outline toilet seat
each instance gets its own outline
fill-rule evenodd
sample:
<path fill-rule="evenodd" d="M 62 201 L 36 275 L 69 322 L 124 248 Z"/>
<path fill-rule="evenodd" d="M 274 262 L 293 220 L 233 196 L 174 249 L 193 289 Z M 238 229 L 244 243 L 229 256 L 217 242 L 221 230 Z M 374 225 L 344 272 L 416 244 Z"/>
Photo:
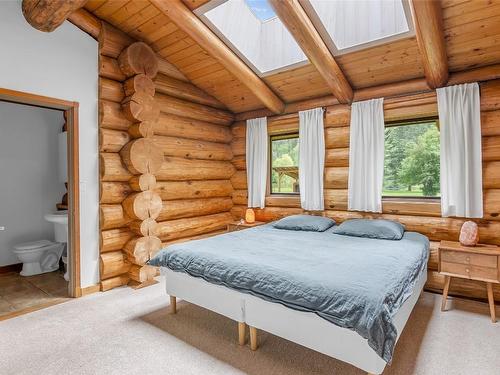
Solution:
<path fill-rule="evenodd" d="M 55 243 L 48 240 L 37 240 L 39 241 L 35 241 L 18 244 L 12 247 L 16 250 L 21 251 L 23 251 L 38 250 L 49 246 L 53 246 Z"/>

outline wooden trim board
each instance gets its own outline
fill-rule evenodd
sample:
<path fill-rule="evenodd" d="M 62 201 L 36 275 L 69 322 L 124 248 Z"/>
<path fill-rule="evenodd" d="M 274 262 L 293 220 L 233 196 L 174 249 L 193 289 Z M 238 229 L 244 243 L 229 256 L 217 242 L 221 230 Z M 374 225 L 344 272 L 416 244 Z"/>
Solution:
<path fill-rule="evenodd" d="M 3 274 L 13 272 L 20 272 L 22 268 L 22 263 L 15 263 L 17 264 L 13 264 L 4 266 L 0 266 L 0 274 Z"/>
<path fill-rule="evenodd" d="M 70 250 L 68 265 L 70 280 L 68 288 L 69 297 L 81 297 L 80 262 L 80 219 L 79 178 L 79 112 L 78 114 L 79 103 L 35 94 L 12 90 L 4 88 L 0 88 L 0 101 L 4 101 L 21 104 L 64 111 L 67 119 L 68 143 L 68 169 L 69 215 L 68 219 L 69 245 Z"/>
<path fill-rule="evenodd" d="M 80 288 L 80 296 L 86 296 L 100 291 L 100 283 L 93 285 L 82 288 Z"/>

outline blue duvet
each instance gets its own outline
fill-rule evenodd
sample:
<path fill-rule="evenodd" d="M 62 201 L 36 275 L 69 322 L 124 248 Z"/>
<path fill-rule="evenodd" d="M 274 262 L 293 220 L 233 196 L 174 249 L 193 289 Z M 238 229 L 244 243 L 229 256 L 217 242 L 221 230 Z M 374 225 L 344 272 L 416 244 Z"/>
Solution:
<path fill-rule="evenodd" d="M 429 242 L 426 236 L 412 232 L 406 232 L 401 240 L 383 240 L 334 235 L 331 229 L 321 233 L 274 229 L 271 224 L 255 228 L 224 234 L 205 239 L 172 245 L 160 251 L 149 263 L 156 266 L 161 266 L 202 278 L 211 283 L 218 284 L 302 311 L 312 312 L 338 326 L 354 330 L 368 341 L 369 345 L 387 362 L 391 361 L 397 334 L 392 318 L 412 292 L 413 287 L 421 272 L 425 272 L 429 251 Z"/>

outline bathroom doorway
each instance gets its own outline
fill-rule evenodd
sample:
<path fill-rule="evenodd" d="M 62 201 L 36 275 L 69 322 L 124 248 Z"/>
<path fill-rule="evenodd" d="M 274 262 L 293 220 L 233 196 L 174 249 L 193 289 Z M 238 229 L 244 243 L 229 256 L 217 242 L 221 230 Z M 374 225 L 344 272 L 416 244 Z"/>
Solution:
<path fill-rule="evenodd" d="M 48 115 L 50 119 L 62 119 L 63 128 L 57 129 L 54 135 L 57 139 L 51 139 L 51 148 L 56 147 L 59 155 L 66 155 L 63 161 L 50 159 L 49 163 L 55 164 L 52 171 L 59 180 L 59 185 L 53 183 L 46 189 L 51 194 L 49 207 L 53 206 L 53 210 L 44 215 L 46 221 L 54 225 L 54 242 L 41 238 L 37 241 L 32 238 L 28 239 L 28 243 L 23 243 L 12 250 L 23 262 L 12 265 L 11 269 L 0 265 L 0 308 L 3 302 L 5 307 L 6 298 L 2 300 L 2 279 L 5 285 L 21 280 L 24 284 L 29 283 L 37 290 L 33 295 L 41 296 L 38 304 L 34 301 L 24 303 L 30 308 L 20 308 L 12 312 L 12 316 L 31 311 L 65 301 L 61 297 L 65 294 L 65 298 L 81 296 L 82 292 L 80 281 L 80 253 L 79 190 L 78 103 L 0 88 L 0 104 L 11 105 L 18 107 L 30 106 L 32 111 L 39 110 Z M 44 254 L 40 261 L 31 261 L 29 254 L 33 248 L 35 253 L 41 249 Z M 35 131 L 34 138 L 20 147 L 28 148 L 44 139 L 36 139 Z M 62 255 L 65 255 L 66 276 L 67 282 L 61 283 L 61 279 L 64 272 Z M 54 194 L 60 195 L 57 206 L 53 204 Z M 2 277 L 2 273 L 8 273 L 11 277 L 10 281 Z M 0 236 L 3 230 L 9 230 L 0 223 Z M 61 246 L 63 235 L 68 245 Z M 22 221 L 17 220 L 17 226 L 22 225 Z M 31 164 L 38 165 L 36 158 Z M 0 320 L 8 314 L 0 315 Z M 58 292 L 50 294 L 59 287 Z M 0 200 L 9 198 L 0 196 Z M 55 270 L 61 270 L 58 276 Z M 27 292 L 26 299 L 31 298 Z M 59 289 L 67 289 L 65 293 Z M 11 207 L 13 202 L 7 202 Z M 19 168 L 23 165 L 20 161 Z M 44 172 L 40 171 L 40 177 Z M 23 306 L 22 302 L 17 306 Z M 19 212 L 20 217 L 24 214 Z M 65 191 L 67 195 L 63 198 Z M 28 177 L 25 182 L 29 181 Z M 66 249 L 67 253 L 63 254 Z"/>

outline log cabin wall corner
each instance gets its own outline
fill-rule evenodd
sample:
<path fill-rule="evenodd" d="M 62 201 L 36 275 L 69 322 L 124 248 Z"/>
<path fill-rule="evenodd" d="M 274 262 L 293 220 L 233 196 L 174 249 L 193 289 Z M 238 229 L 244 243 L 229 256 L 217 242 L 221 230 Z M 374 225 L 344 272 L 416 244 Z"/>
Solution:
<path fill-rule="evenodd" d="M 220 102 L 188 82 L 165 61 L 159 60 L 160 66 L 152 69 L 152 50 L 143 43 L 139 43 L 102 20 L 99 35 L 99 102 L 100 174 L 100 264 L 101 290 L 105 291 L 121 285 L 132 284 L 136 287 L 150 284 L 158 269 L 144 265 L 163 245 L 213 235 L 222 232 L 232 219 L 232 187 L 230 180 L 235 170 L 231 162 L 233 156 L 230 145 L 232 138 L 230 126 L 235 118 Z"/>
<path fill-rule="evenodd" d="M 461 218 L 441 218 L 439 202 L 415 202 L 400 200 L 384 200 L 383 205 L 383 213 L 379 215 L 347 211 L 347 193 L 349 158 L 349 145 L 350 105 L 333 105 L 326 108 L 324 121 L 326 154 L 325 159 L 324 186 L 325 214 L 339 222 L 350 218 L 371 217 L 380 217 L 399 221 L 405 225 L 408 230 L 420 232 L 431 239 L 431 251 L 428 266 L 428 280 L 425 288 L 440 292 L 444 285 L 444 276 L 438 274 L 437 270 L 438 264 L 437 255 L 439 240 L 457 240 L 461 226 L 465 220 Z M 481 242 L 500 245 L 500 79 L 480 83 L 482 134 L 484 219 L 476 220 L 479 225 Z M 386 121 L 412 120 L 437 115 L 437 99 L 434 91 L 391 98 L 384 100 L 384 116 Z M 233 140 L 231 144 L 234 157 L 232 161 L 236 171 L 231 180 L 234 191 L 232 197 L 234 206 L 231 212 L 235 219 L 243 218 L 247 203 L 247 190 L 245 148 L 245 121 L 237 121 L 232 126 Z M 288 215 L 303 213 L 298 196 L 283 196 L 267 195 L 265 209 L 255 209 L 256 221 L 272 221 Z M 298 112 L 285 115 L 268 117 L 268 131 L 270 135 L 298 132 Z M 486 295 L 483 284 L 466 280 L 454 280 L 449 293 L 465 297 L 485 299 Z M 494 291 L 495 299 L 500 302 L 500 288 L 495 286 Z"/>

